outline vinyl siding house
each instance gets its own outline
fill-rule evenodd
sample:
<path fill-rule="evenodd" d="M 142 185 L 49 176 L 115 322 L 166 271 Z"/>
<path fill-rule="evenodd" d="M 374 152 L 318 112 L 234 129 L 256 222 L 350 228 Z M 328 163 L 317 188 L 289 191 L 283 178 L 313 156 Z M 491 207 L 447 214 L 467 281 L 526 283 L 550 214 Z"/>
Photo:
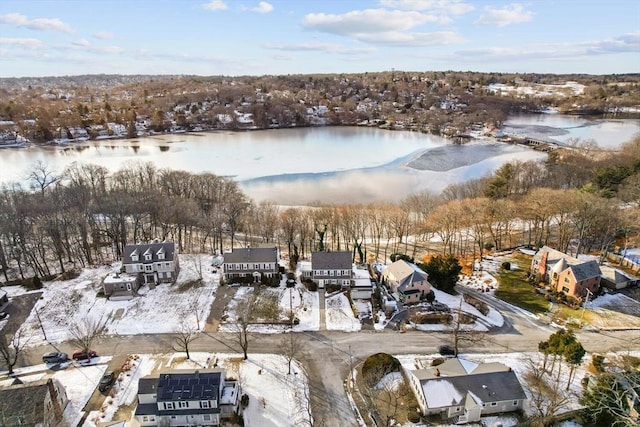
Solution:
<path fill-rule="evenodd" d="M 341 285 L 344 288 L 350 288 L 354 283 L 353 263 L 350 251 L 324 252 L 312 252 L 311 259 L 311 279 L 317 283 L 319 288 L 323 288 L 329 284 Z"/>
<path fill-rule="evenodd" d="M 230 281 L 237 278 L 253 277 L 253 283 L 261 282 L 262 277 L 269 278 L 277 277 L 279 273 L 279 255 L 276 247 L 267 247 L 265 248 L 235 248 L 230 252 L 223 254 L 224 260 L 222 265 L 225 280 Z"/>
<path fill-rule="evenodd" d="M 19 426 L 28 426 L 51 427 L 67 425 L 63 418 L 64 411 L 68 403 L 68 399 L 65 389 L 59 381 L 53 378 L 49 378 L 23 384 L 16 384 L 0 388 L 0 415 L 1 413 L 0 425 L 8 427 Z"/>
<path fill-rule="evenodd" d="M 220 369 L 207 369 L 205 370 L 176 370 L 160 373 L 159 375 L 140 378 L 138 382 L 138 404 L 135 411 L 134 417 L 141 427 L 154 426 L 215 426 L 220 425 L 222 419 L 229 418 L 238 411 L 241 389 L 237 382 L 226 380 L 225 372 Z"/>
<path fill-rule="evenodd" d="M 394 297 L 401 302 L 406 303 L 418 303 L 431 289 L 431 285 L 428 280 L 428 274 L 415 265 L 402 260 L 398 260 L 386 267 L 382 274 L 382 283 L 388 285 Z"/>
<path fill-rule="evenodd" d="M 444 420 L 451 420 L 455 423 L 478 422 L 481 416 L 522 410 L 526 396 L 514 372 L 507 366 L 501 363 L 492 363 L 480 364 L 457 358 L 450 358 L 440 365 L 427 369 L 409 371 L 409 382 L 418 402 L 419 407 L 423 415 L 427 416 L 438 415 Z"/>
<path fill-rule="evenodd" d="M 171 283 L 176 281 L 179 270 L 179 261 L 177 251 L 174 242 L 156 242 L 148 244 L 137 244 L 127 245 L 124 250 L 123 259 L 123 266 L 126 273 L 137 276 L 140 283 L 152 284 L 163 283 Z"/>
<path fill-rule="evenodd" d="M 531 267 L 531 273 L 534 274 L 537 280 L 546 284 L 556 291 L 579 300 L 586 298 L 589 293 L 595 294 L 599 288 L 602 274 L 597 261 L 592 259 L 584 260 L 572 257 L 549 247 L 544 246 L 533 256 Z"/>
<path fill-rule="evenodd" d="M 136 276 L 118 273 L 110 273 L 103 281 L 103 289 L 105 296 L 113 300 L 125 300 L 133 298 L 139 286 L 138 277 Z"/>
<path fill-rule="evenodd" d="M 601 284 L 611 289 L 616 290 L 623 289 L 631 286 L 638 285 L 640 281 L 637 277 L 630 275 L 621 270 L 608 266 L 602 265 L 600 269 L 602 273 L 602 277 Z"/>

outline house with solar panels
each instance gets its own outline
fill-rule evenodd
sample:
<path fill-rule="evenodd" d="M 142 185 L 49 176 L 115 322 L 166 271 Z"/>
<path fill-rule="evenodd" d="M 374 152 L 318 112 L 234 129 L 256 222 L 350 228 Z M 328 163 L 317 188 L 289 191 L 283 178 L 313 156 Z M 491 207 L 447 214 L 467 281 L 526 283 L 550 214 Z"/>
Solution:
<path fill-rule="evenodd" d="M 205 370 L 173 370 L 161 373 L 157 375 L 140 378 L 138 385 L 138 402 L 134 416 L 140 426 L 220 426 L 221 420 L 232 417 L 238 413 L 241 390 L 237 381 L 227 379 L 223 369 L 207 369 Z"/>

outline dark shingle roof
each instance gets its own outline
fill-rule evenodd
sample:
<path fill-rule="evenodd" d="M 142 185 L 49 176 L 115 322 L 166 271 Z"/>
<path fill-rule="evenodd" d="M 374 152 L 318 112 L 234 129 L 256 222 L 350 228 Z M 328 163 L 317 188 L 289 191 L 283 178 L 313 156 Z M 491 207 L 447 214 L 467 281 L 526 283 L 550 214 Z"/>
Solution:
<path fill-rule="evenodd" d="M 232 252 L 222 254 L 224 257 L 224 263 L 250 263 L 248 262 L 258 263 L 277 262 L 278 258 L 277 248 L 273 247 L 266 248 L 234 248 Z"/>
<path fill-rule="evenodd" d="M 146 261 L 149 262 L 158 262 L 158 252 L 163 251 L 165 255 L 163 261 L 170 261 L 174 260 L 175 250 L 175 244 L 172 242 L 159 242 L 161 243 L 141 244 L 133 244 L 125 246 L 123 257 L 123 264 L 140 263 L 145 263 L 144 255 L 147 251 L 152 254 L 152 261 Z M 138 261 L 132 261 L 131 256 L 135 251 L 138 255 Z"/>
<path fill-rule="evenodd" d="M 338 269 L 352 269 L 352 259 L 350 251 L 339 251 L 335 252 L 312 252 L 312 269 L 315 270 Z"/>
<path fill-rule="evenodd" d="M 601 272 L 598 264 L 596 260 L 591 260 L 577 265 L 572 265 L 569 267 L 572 271 L 577 281 L 581 281 L 595 277 L 601 276 Z"/>
<path fill-rule="evenodd" d="M 44 407 L 45 397 L 48 393 L 47 380 L 42 380 L 26 384 L 13 385 L 9 387 L 0 389 L 0 412 L 3 416 L 3 421 L 8 426 L 34 426 L 40 424 L 44 421 Z"/>

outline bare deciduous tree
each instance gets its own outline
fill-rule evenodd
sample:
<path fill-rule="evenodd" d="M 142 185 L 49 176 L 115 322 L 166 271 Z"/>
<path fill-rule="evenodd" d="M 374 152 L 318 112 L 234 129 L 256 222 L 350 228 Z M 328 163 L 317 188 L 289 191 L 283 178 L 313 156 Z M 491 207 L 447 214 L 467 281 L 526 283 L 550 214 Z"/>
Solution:
<path fill-rule="evenodd" d="M 23 329 L 19 329 L 14 335 L 10 341 L 7 341 L 7 336 L 0 334 L 0 355 L 8 370 L 9 375 L 13 374 L 13 369 L 17 362 L 19 355 L 28 343 L 29 339 L 25 339 Z"/>
<path fill-rule="evenodd" d="M 291 366 L 294 359 L 299 355 L 303 348 L 303 344 L 298 333 L 289 332 L 281 341 L 281 352 L 287 361 L 288 365 L 288 374 L 291 374 Z"/>
<path fill-rule="evenodd" d="M 71 342 L 83 350 L 88 352 L 89 351 L 94 340 L 104 332 L 105 322 L 87 317 L 81 321 L 73 324 L 70 326 L 69 330 L 72 337 Z"/>
<path fill-rule="evenodd" d="M 171 347 L 174 351 L 179 352 L 185 352 L 187 359 L 190 359 L 189 346 L 194 341 L 198 338 L 197 332 L 193 326 L 184 322 L 180 326 L 180 327 L 176 334 L 175 340 Z"/>
<path fill-rule="evenodd" d="M 255 302 L 255 294 L 251 294 L 238 303 L 236 313 L 236 320 L 234 333 L 243 353 L 244 360 L 247 360 L 248 356 L 248 349 L 251 336 L 249 330 L 251 315 L 251 311 L 252 307 Z"/>

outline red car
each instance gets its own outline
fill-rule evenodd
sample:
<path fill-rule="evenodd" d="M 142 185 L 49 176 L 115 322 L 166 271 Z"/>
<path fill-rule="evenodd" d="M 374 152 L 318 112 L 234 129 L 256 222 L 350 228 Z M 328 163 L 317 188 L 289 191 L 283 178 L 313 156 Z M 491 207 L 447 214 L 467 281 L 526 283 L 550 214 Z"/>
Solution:
<path fill-rule="evenodd" d="M 76 350 L 72 355 L 72 359 L 75 360 L 89 360 L 92 358 L 97 356 L 96 352 L 92 350 Z"/>

